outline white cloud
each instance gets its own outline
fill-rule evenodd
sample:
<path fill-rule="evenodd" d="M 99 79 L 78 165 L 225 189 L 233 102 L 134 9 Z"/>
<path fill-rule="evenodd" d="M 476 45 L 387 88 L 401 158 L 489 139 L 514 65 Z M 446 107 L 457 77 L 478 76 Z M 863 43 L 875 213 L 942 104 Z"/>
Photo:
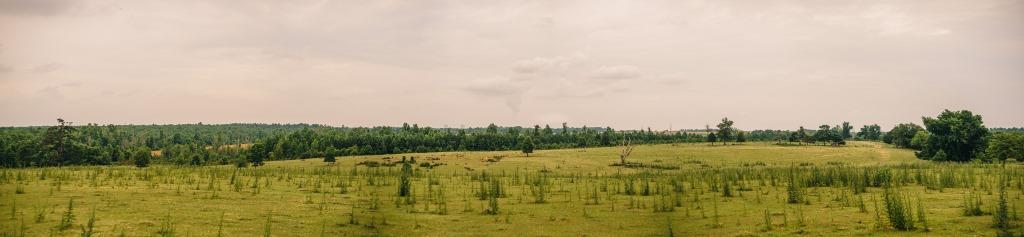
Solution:
<path fill-rule="evenodd" d="M 636 78 L 641 77 L 641 72 L 639 68 L 635 66 L 629 65 L 619 65 L 615 66 L 608 66 L 600 67 L 593 71 L 590 76 L 597 79 L 616 80 L 632 79 Z"/>

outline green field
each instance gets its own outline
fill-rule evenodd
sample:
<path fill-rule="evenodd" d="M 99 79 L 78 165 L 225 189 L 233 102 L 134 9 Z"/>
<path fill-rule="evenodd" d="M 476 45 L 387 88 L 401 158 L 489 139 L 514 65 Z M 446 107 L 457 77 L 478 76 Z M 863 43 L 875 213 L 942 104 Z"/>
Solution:
<path fill-rule="evenodd" d="M 647 168 L 611 166 L 619 161 L 620 147 L 536 151 L 528 157 L 518 152 L 451 152 L 339 157 L 336 164 L 328 164 L 319 159 L 272 161 L 261 167 L 208 166 L 198 167 L 159 165 L 141 169 L 123 166 L 10 169 L 0 170 L 0 236 L 81 236 L 88 228 L 90 216 L 95 213 L 93 233 L 98 236 L 218 236 L 442 236 L 670 236 L 775 236 L 780 235 L 995 236 L 992 213 L 998 202 L 1000 177 L 1004 177 L 1006 197 L 1015 225 L 1014 234 L 1024 234 L 1020 224 L 1024 170 L 1022 164 L 946 164 L 917 160 L 911 150 L 892 148 L 880 143 L 853 142 L 843 147 L 784 145 L 751 143 L 737 145 L 677 144 L 639 146 L 627 160 L 644 164 Z M 899 232 L 890 221 L 884 200 L 887 185 L 890 195 L 906 203 L 915 228 Z M 398 197 L 402 173 L 401 158 L 416 159 L 410 178 L 410 196 Z M 966 199 L 980 199 L 982 215 L 965 216 Z M 73 222 L 59 230 L 72 201 Z M 799 203 L 787 203 L 793 190 L 798 193 Z M 366 165 L 369 160 L 382 166 Z"/>

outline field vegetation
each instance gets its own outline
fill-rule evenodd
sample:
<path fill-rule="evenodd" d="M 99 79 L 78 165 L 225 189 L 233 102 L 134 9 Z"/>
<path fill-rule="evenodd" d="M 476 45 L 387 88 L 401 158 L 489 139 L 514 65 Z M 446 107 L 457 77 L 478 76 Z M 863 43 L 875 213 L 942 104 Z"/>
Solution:
<path fill-rule="evenodd" d="M 874 142 L 851 142 L 846 146 L 783 145 L 767 142 L 726 145 L 672 144 L 634 146 L 627 160 L 644 166 L 628 167 L 619 166 L 622 147 L 537 150 L 528 157 L 519 151 L 415 153 L 346 157 L 330 163 L 319 159 L 271 161 L 260 167 L 155 165 L 144 169 L 128 166 L 101 166 L 7 169 L 0 171 L 4 236 L 74 235 L 176 236 L 365 236 L 369 235 L 542 236 L 586 235 L 590 236 L 781 235 L 995 235 L 999 232 L 1020 234 L 1020 212 L 1024 167 L 1017 163 L 937 163 L 916 159 L 913 151 Z"/>

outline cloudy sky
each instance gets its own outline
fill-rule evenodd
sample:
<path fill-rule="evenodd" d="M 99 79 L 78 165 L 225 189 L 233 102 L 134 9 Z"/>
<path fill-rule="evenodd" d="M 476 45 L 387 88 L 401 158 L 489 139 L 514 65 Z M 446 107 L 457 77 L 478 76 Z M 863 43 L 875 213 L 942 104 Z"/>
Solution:
<path fill-rule="evenodd" d="M 943 109 L 968 109 L 984 116 L 987 126 L 1024 126 L 1024 1 L 957 0 L 913 1 L 328 1 L 0 0 L 0 126 L 47 125 L 59 117 L 79 123 L 130 124 L 263 122 L 268 123 L 314 123 L 355 126 L 416 123 L 437 127 L 484 126 L 491 122 L 504 125 L 558 124 L 611 126 L 618 128 L 701 128 L 727 115 L 740 129 L 813 127 L 850 120 L 855 126 L 876 122 L 886 128 L 898 122 L 920 122 L 920 116 L 934 116 Z"/>

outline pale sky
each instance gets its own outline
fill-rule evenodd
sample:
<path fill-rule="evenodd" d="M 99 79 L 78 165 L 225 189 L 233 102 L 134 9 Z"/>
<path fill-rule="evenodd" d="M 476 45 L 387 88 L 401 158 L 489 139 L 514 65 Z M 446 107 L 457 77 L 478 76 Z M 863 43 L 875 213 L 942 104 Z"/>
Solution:
<path fill-rule="evenodd" d="M 403 122 L 439 127 L 552 124 L 610 126 L 620 129 L 702 128 L 727 116 L 741 129 L 791 129 L 851 121 L 856 127 L 877 122 L 886 129 L 899 122 L 920 122 L 921 116 L 934 116 L 944 109 L 969 109 L 983 116 L 988 127 L 1024 126 L 1024 1 L 957 0 L 859 1 L 334 1 L 0 0 L 0 126 L 50 125 L 59 117 L 81 124 L 223 123 L 244 122 L 277 123 L 315 123 L 339 126 L 399 125 Z"/>

